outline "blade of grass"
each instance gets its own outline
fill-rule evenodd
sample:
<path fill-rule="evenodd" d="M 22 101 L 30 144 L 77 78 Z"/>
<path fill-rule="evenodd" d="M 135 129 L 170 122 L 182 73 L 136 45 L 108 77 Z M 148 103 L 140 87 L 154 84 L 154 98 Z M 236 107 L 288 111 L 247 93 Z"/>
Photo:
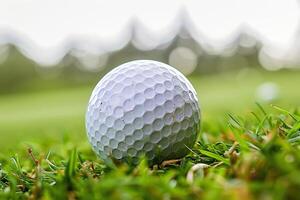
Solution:
<path fill-rule="evenodd" d="M 227 159 L 221 156 L 211 152 L 204 150 L 199 150 L 202 154 L 215 159 L 219 161 L 221 161 L 226 164 L 229 165 L 230 165 L 229 160 L 230 159 Z"/>
<path fill-rule="evenodd" d="M 77 161 L 78 156 L 76 148 L 74 148 L 71 153 L 69 160 L 66 167 L 66 175 L 67 179 L 71 179 L 75 174 L 76 173 Z"/>
<path fill-rule="evenodd" d="M 297 115 L 293 114 L 290 112 L 286 110 L 275 105 L 271 105 L 271 107 L 283 113 L 288 115 L 293 119 L 296 121 L 300 121 L 300 116 L 295 116 Z"/>

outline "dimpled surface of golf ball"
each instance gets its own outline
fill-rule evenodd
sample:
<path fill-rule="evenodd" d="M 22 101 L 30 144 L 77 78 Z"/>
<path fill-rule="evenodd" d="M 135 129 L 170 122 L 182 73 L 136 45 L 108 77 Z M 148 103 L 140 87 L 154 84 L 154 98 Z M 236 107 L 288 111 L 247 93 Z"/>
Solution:
<path fill-rule="evenodd" d="M 86 127 L 89 141 L 97 155 L 105 161 L 110 159 L 134 163 L 138 163 L 140 157 L 145 156 L 151 164 L 159 163 L 165 160 L 176 159 L 180 158 L 186 155 L 195 142 L 200 128 L 200 111 L 196 93 L 192 85 L 180 72 L 168 65 L 160 62 L 148 60 L 138 60 L 123 64 L 111 71 L 102 78 L 93 91 L 89 101 L 86 116 Z"/>

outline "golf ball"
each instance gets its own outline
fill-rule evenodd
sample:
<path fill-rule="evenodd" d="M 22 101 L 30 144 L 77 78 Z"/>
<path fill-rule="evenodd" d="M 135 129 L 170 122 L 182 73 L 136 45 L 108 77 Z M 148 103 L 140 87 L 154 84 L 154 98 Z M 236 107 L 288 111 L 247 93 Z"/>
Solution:
<path fill-rule="evenodd" d="M 138 163 L 140 157 L 145 156 L 151 164 L 159 163 L 165 160 L 176 159 L 181 158 L 187 154 L 196 141 L 200 126 L 200 112 L 196 92 L 191 84 L 179 71 L 168 65 L 160 62 L 148 60 L 138 60 L 123 64 L 111 71 L 102 78 L 93 91 L 89 101 L 86 116 L 86 128 L 89 141 L 97 155 L 104 160 L 116 160 L 134 163 Z"/>

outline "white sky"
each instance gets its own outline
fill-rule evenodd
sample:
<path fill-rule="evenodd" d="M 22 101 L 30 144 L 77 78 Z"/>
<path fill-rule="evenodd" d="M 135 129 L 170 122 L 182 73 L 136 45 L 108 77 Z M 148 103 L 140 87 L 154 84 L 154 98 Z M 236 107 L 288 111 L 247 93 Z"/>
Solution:
<path fill-rule="evenodd" d="M 164 38 L 170 34 L 168 31 L 176 19 L 178 13 L 184 5 L 197 29 L 209 44 L 210 43 L 215 46 L 221 46 L 227 42 L 244 26 L 255 31 L 256 35 L 263 39 L 265 44 L 270 47 L 284 50 L 289 48 L 293 42 L 298 27 L 299 11 L 298 2 L 294 0 L 194 0 L 153 0 L 149 1 L 135 0 L 109 0 L 105 1 L 95 0 L 0 0 L 0 44 L 1 42 L 1 34 L 14 32 L 20 37 L 23 42 L 20 46 L 26 54 L 42 62 L 56 58 L 64 52 L 63 46 L 65 41 L 71 39 L 75 40 L 79 38 L 87 44 L 88 48 L 95 43 L 100 43 L 104 47 L 109 47 L 114 50 L 128 41 L 127 35 L 126 26 L 134 16 L 140 21 L 147 30 L 147 34 L 156 38 L 160 37 Z"/>

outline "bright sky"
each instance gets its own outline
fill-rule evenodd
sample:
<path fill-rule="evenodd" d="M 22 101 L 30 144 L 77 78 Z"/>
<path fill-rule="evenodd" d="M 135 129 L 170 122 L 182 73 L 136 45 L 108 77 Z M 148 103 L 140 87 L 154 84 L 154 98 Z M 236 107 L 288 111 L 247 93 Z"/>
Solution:
<path fill-rule="evenodd" d="M 11 31 L 22 37 L 20 44 L 22 50 L 28 55 L 41 62 L 59 58 L 65 51 L 65 42 L 79 39 L 84 42 L 83 48 L 94 48 L 98 51 L 118 49 L 128 42 L 128 32 L 126 28 L 129 22 L 134 18 L 141 22 L 147 33 L 147 37 L 141 34 L 142 40 L 152 39 L 159 43 L 171 34 L 169 31 L 178 17 L 177 13 L 185 7 L 202 38 L 198 35 L 194 36 L 214 46 L 219 47 L 225 44 L 242 28 L 254 30 L 255 34 L 260 37 L 269 48 L 275 48 L 283 50 L 287 49 L 292 43 L 298 28 L 299 11 L 298 2 L 294 0 L 184 0 L 153 0 L 149 1 L 135 0 L 109 0 L 104 1 L 94 0 L 0 0 L 0 44 L 1 42 L 1 34 L 11 34 Z M 95 43 L 105 49 L 99 50 Z"/>

